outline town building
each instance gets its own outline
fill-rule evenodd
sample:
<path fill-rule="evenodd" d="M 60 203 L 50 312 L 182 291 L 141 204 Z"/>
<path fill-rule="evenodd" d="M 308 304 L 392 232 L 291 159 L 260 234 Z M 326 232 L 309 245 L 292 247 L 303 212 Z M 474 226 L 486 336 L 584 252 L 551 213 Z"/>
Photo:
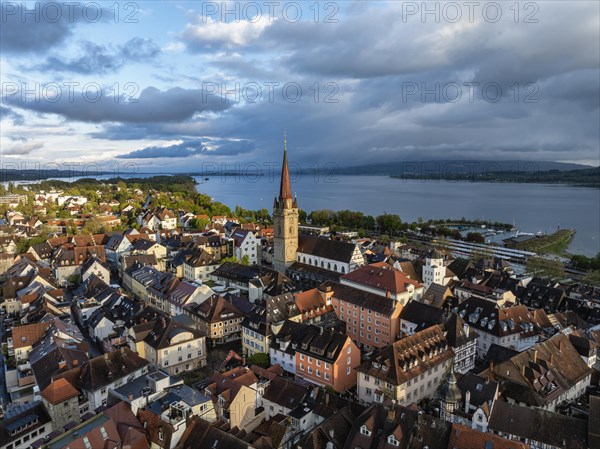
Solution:
<path fill-rule="evenodd" d="M 44 438 L 52 432 L 52 425 L 51 418 L 40 400 L 21 404 L 16 404 L 11 407 L 0 406 L 0 449 L 30 449 L 33 442 L 39 439 Z"/>
<path fill-rule="evenodd" d="M 361 267 L 341 277 L 339 282 L 343 285 L 346 285 L 397 301 L 404 307 L 412 299 L 418 300 L 423 296 L 424 290 L 423 286 L 419 282 L 412 279 L 404 272 L 384 262 L 380 262 Z"/>
<path fill-rule="evenodd" d="M 497 400 L 491 415 L 489 425 L 489 431 L 508 439 L 525 443 L 533 448 L 554 449 L 585 449 L 595 447 L 588 444 L 588 426 L 586 421 L 558 413 L 551 412 L 537 408 L 532 408 Z"/>
<path fill-rule="evenodd" d="M 322 386 L 328 386 L 339 392 L 343 392 L 356 385 L 356 369 L 360 363 L 360 350 L 346 334 L 335 330 L 312 325 L 305 325 L 305 330 L 302 340 L 296 348 L 296 376 Z"/>
<path fill-rule="evenodd" d="M 196 323 L 196 327 L 208 338 L 212 345 L 222 344 L 240 339 L 242 331 L 241 327 L 241 323 L 244 318 L 244 314 L 234 305 L 221 296 L 216 294 L 200 303 L 192 303 L 184 306 L 184 313 L 188 316 Z"/>
<path fill-rule="evenodd" d="M 510 403 L 540 408 L 553 412 L 559 403 L 576 399 L 583 395 L 591 381 L 592 370 L 588 366 L 570 342 L 568 336 L 559 333 L 527 350 L 516 355 L 504 362 L 491 365 L 485 373 L 493 376 L 500 384 L 501 394 Z"/>
<path fill-rule="evenodd" d="M 329 282 L 318 288 L 324 290 L 327 295 L 330 291 L 330 301 L 338 318 L 346 323 L 346 332 L 361 349 L 365 351 L 382 348 L 391 344 L 400 337 L 400 317 L 403 306 L 401 301 L 379 295 L 353 286 Z"/>
<path fill-rule="evenodd" d="M 384 398 L 389 398 L 401 404 L 408 404 L 419 401 L 425 398 L 433 398 L 438 387 L 445 377 L 446 371 L 450 368 L 453 361 L 454 351 L 449 345 L 440 326 L 436 325 L 404 338 L 381 350 L 357 368 L 358 374 L 358 398 L 363 403 L 383 402 Z"/>
<path fill-rule="evenodd" d="M 234 242 L 234 256 L 240 261 L 247 259 L 250 264 L 254 265 L 258 264 L 259 258 L 260 238 L 257 237 L 254 232 L 248 230 L 244 230 L 240 228 L 236 228 L 233 232 L 231 236 Z"/>

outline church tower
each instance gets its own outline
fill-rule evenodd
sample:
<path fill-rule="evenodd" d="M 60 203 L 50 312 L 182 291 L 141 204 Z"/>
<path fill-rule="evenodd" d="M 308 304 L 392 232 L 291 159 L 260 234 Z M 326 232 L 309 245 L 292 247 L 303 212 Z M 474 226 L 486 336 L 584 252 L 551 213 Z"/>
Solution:
<path fill-rule="evenodd" d="M 296 259 L 296 254 L 298 246 L 298 218 L 299 216 L 296 197 L 292 197 L 286 147 L 286 137 L 284 133 L 284 151 L 279 196 L 275 198 L 273 210 L 274 232 L 274 248 L 273 261 L 274 269 L 284 274 L 286 270 Z"/>

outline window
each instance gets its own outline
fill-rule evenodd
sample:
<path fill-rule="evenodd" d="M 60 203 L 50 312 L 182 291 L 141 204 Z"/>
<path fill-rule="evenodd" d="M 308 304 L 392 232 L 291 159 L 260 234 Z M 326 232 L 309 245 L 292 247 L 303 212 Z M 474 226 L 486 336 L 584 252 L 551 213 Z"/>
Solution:
<path fill-rule="evenodd" d="M 321 377 L 321 371 L 319 370 L 316 371 L 316 376 L 319 377 Z"/>
<path fill-rule="evenodd" d="M 160 431 L 159 429 L 158 435 L 159 441 L 164 441 L 164 434 L 161 429 Z"/>
<path fill-rule="evenodd" d="M 304 364 L 300 364 L 300 370 L 303 371 L 304 371 Z"/>
<path fill-rule="evenodd" d="M 347 364 L 350 365 L 351 363 L 351 357 L 348 357 L 347 360 Z"/>
<path fill-rule="evenodd" d="M 387 440 L 389 444 L 390 444 L 394 446 L 399 446 L 399 441 L 393 436 L 395 435 L 390 435 Z"/>
<path fill-rule="evenodd" d="M 350 375 L 351 371 L 351 367 L 347 367 L 347 371 L 346 369 L 347 375 Z"/>
<path fill-rule="evenodd" d="M 347 349 L 347 353 L 350 354 L 351 354 L 351 349 L 353 348 L 349 347 Z"/>
<path fill-rule="evenodd" d="M 371 435 L 371 431 L 365 426 L 367 425 L 363 425 L 360 430 L 363 435 L 369 436 Z"/>
<path fill-rule="evenodd" d="M 366 394 L 367 396 L 371 396 L 372 394 L 372 389 L 368 388 L 366 388 Z"/>
<path fill-rule="evenodd" d="M 365 381 L 369 381 L 370 378 L 368 374 L 364 374 L 364 379 Z"/>
<path fill-rule="evenodd" d="M 308 366 L 308 373 L 311 374 L 313 373 L 312 368 L 311 366 Z"/>
<path fill-rule="evenodd" d="M 100 392 L 102 395 L 106 394 L 106 387 L 102 387 L 104 388 L 101 388 Z"/>
<path fill-rule="evenodd" d="M 327 373 L 326 372 L 324 377 L 327 381 L 328 380 L 330 379 L 330 375 Z"/>

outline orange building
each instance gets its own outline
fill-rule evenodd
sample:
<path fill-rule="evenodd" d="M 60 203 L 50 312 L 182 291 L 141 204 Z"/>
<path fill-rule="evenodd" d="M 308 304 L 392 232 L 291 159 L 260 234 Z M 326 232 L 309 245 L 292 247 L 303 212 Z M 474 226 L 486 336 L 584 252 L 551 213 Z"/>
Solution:
<path fill-rule="evenodd" d="M 346 323 L 346 331 L 349 337 L 363 350 L 379 349 L 394 343 L 400 337 L 400 314 L 403 308 L 401 301 L 386 297 L 345 285 L 331 283 L 327 283 L 319 288 L 332 292 L 331 303 L 338 318 Z"/>
<path fill-rule="evenodd" d="M 324 386 L 329 386 L 338 392 L 342 392 L 356 385 L 356 373 L 355 368 L 359 366 L 361 361 L 360 350 L 348 335 L 329 329 L 312 325 L 308 325 L 306 329 L 305 336 L 296 348 L 296 375 L 313 383 Z"/>

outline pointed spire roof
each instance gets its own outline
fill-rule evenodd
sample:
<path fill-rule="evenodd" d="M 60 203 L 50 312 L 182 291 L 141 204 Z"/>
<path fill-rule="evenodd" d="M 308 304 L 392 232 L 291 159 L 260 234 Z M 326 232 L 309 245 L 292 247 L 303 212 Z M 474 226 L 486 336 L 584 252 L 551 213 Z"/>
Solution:
<path fill-rule="evenodd" d="M 286 135 L 284 131 L 284 154 L 283 158 L 281 180 L 280 185 L 279 200 L 292 199 L 291 187 L 287 157 L 286 142 Z"/>

